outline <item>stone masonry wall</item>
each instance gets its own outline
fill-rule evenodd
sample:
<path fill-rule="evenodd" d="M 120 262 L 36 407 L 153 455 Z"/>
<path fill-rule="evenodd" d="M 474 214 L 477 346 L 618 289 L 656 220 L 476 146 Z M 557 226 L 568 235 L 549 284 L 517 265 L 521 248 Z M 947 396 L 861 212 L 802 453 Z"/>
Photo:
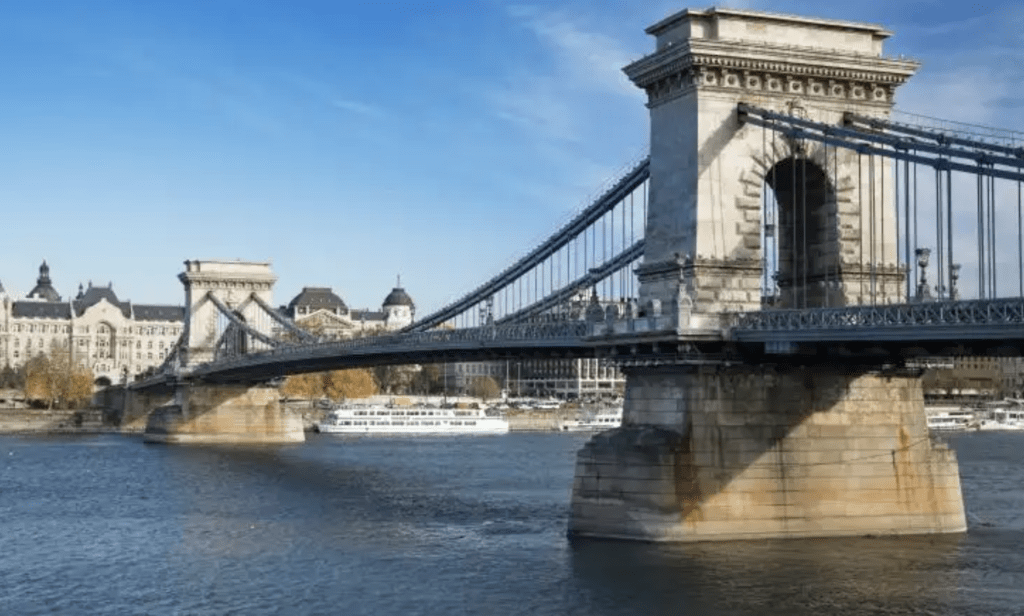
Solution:
<path fill-rule="evenodd" d="M 578 454 L 569 532 L 577 535 L 663 541 L 684 541 L 750 538 L 960 532 L 966 528 L 955 453 L 928 437 L 919 378 L 863 374 L 851 375 L 829 368 L 771 369 L 747 367 L 723 370 L 651 369 L 629 374 L 623 428 L 596 435 Z"/>
<path fill-rule="evenodd" d="M 176 393 L 174 402 L 159 407 L 150 414 L 144 434 L 146 441 L 170 443 L 278 443 L 301 442 L 305 439 L 301 417 L 280 405 L 278 388 L 263 386 L 182 384 Z"/>

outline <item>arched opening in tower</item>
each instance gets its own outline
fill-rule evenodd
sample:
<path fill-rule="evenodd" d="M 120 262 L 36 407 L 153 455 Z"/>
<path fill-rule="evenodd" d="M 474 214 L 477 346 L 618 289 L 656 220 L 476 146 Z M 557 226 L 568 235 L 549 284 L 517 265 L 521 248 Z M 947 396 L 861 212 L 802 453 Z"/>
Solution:
<path fill-rule="evenodd" d="M 761 234 L 762 258 L 762 306 L 777 308 L 800 308 L 838 306 L 844 303 L 839 270 L 839 239 L 836 204 L 836 192 L 822 168 L 812 160 L 801 157 L 790 157 L 779 162 L 770 169 L 764 179 Z"/>
<path fill-rule="evenodd" d="M 246 331 L 241 327 L 236 327 L 234 332 L 232 334 L 234 338 L 232 345 L 236 354 L 243 355 L 248 353 L 248 337 Z M 233 311 L 234 316 L 242 323 L 246 323 L 245 317 L 238 311 Z"/>

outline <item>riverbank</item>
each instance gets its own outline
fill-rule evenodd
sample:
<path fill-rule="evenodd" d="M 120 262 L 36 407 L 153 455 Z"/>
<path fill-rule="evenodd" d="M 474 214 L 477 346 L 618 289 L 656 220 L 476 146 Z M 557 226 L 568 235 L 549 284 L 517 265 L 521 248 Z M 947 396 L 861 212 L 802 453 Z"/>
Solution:
<path fill-rule="evenodd" d="M 0 408 L 0 434 L 82 434 L 115 433 L 120 430 L 102 408 L 68 409 Z"/>

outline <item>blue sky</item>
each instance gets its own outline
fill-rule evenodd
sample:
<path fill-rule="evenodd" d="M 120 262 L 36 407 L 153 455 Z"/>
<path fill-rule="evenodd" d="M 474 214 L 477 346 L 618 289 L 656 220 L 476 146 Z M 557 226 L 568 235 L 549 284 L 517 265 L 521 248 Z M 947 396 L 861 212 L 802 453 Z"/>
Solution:
<path fill-rule="evenodd" d="M 687 5 L 659 0 L 642 3 L 611 0 L 360 2 L 340 0 L 4 0 L 0 5 L 0 197 L 4 223 L 0 284 L 19 297 L 31 288 L 44 257 L 59 292 L 72 295 L 79 283 L 112 284 L 121 298 L 141 303 L 183 303 L 178 275 L 185 259 L 270 260 L 279 277 L 274 300 L 284 304 L 304 286 L 332 286 L 351 307 L 377 307 L 399 275 L 423 315 L 474 287 L 548 236 L 646 148 L 648 126 L 643 94 L 622 75 L 620 67 L 654 49 L 644 28 Z M 900 109 L 957 120 L 1024 130 L 1024 10 L 1019 2 L 867 1 L 859 2 L 733 2 L 736 7 L 879 23 L 894 32 L 885 54 L 916 57 L 924 66 L 898 96 Z"/>

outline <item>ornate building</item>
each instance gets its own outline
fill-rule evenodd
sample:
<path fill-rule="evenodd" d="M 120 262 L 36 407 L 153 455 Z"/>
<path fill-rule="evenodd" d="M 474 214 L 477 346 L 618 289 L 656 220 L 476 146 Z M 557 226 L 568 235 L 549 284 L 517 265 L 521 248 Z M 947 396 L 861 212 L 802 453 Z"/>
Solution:
<path fill-rule="evenodd" d="M 98 384 L 117 383 L 129 380 L 162 363 L 180 336 L 183 328 L 184 310 L 182 306 L 136 304 L 119 300 L 110 285 L 103 287 L 79 285 L 79 291 L 74 299 L 63 300 L 51 282 L 48 265 L 44 261 L 40 268 L 36 286 L 21 300 L 11 298 L 0 284 L 0 362 L 5 366 L 20 367 L 33 356 L 57 348 L 70 350 L 73 361 L 85 363 L 91 368 Z"/>
<path fill-rule="evenodd" d="M 288 305 L 281 308 L 281 312 L 293 320 L 299 325 L 318 335 L 331 338 L 347 338 L 379 331 L 394 331 L 412 323 L 415 312 L 415 306 L 412 299 L 399 283 L 385 298 L 379 311 L 361 310 L 350 310 L 342 299 L 328 287 L 305 287 Z"/>

